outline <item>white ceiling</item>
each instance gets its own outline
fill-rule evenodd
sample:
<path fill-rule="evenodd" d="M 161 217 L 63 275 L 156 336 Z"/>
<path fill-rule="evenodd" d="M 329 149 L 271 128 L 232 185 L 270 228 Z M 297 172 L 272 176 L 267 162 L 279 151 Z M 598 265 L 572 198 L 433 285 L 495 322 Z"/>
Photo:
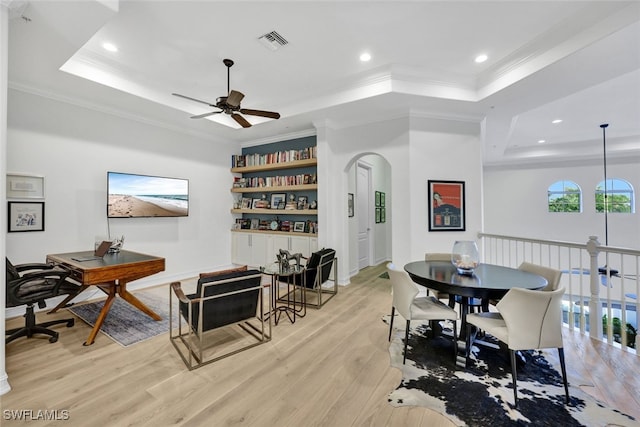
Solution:
<path fill-rule="evenodd" d="M 640 157 L 640 1 L 282 1 L 41 1 L 1 0 L 10 7 L 9 56 L 9 87 L 192 133 L 216 142 L 253 143 L 308 132 L 319 122 L 339 128 L 407 115 L 477 122 L 481 125 L 485 164 L 560 161 L 599 158 L 602 154 L 602 123 L 609 123 L 606 140 L 611 157 Z M 227 93 L 227 72 L 223 58 L 233 59 L 230 87 L 245 94 L 241 107 L 280 112 L 282 118 L 259 123 L 260 117 L 245 116 L 255 126 L 237 130 L 208 119 L 193 120 L 188 117 L 215 109 L 170 95 L 174 92 L 211 102 Z M 273 52 L 258 41 L 260 35 L 276 30 L 289 43 Z M 119 46 L 117 54 L 104 50 L 101 45 L 107 41 Z M 490 57 L 484 64 L 475 64 L 474 57 L 483 52 Z M 365 50 L 373 56 L 370 62 L 361 62 L 358 57 Z M 551 124 L 556 117 L 564 122 Z"/>

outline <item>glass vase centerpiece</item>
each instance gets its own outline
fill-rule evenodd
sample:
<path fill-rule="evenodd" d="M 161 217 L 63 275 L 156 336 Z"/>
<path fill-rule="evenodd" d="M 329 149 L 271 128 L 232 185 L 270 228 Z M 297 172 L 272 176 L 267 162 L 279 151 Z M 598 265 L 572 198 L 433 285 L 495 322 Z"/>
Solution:
<path fill-rule="evenodd" d="M 473 275 L 475 269 L 479 263 L 479 252 L 475 241 L 456 241 L 452 249 L 451 262 L 456 267 L 458 274 L 465 275 Z"/>

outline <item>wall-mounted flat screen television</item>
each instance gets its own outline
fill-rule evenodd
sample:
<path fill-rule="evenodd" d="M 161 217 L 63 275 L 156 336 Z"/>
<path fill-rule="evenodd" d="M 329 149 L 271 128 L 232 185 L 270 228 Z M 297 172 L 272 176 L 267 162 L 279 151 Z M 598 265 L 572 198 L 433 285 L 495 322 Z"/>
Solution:
<path fill-rule="evenodd" d="M 187 179 L 183 179 L 114 172 L 107 172 L 107 191 L 108 195 L 107 212 L 108 218 L 155 217 L 177 217 L 188 216 L 189 188 L 189 183 Z"/>

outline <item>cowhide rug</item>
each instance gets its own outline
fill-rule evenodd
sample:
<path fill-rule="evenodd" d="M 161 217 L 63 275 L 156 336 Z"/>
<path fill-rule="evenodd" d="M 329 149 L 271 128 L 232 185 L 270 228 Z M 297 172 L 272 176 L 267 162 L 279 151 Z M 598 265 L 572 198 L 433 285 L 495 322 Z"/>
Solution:
<path fill-rule="evenodd" d="M 544 351 L 557 351 L 552 349 L 548 350 L 523 353 L 527 363 L 518 369 L 518 409 L 513 407 L 513 392 L 508 352 L 503 352 L 482 346 L 473 346 L 472 360 L 466 368 L 456 367 L 453 357 L 452 340 L 446 336 L 430 339 L 430 328 L 413 321 L 408 345 L 406 365 L 402 364 L 404 329 L 396 329 L 396 325 L 404 328 L 404 319 L 396 318 L 390 347 L 391 365 L 403 371 L 403 382 L 387 397 L 392 406 L 422 406 L 438 411 L 460 426 L 623 426 L 636 426 L 640 425 L 634 418 L 606 406 L 570 383 L 570 405 L 564 405 L 565 395 L 561 374 L 544 358 Z M 388 315 L 383 320 L 388 324 Z"/>

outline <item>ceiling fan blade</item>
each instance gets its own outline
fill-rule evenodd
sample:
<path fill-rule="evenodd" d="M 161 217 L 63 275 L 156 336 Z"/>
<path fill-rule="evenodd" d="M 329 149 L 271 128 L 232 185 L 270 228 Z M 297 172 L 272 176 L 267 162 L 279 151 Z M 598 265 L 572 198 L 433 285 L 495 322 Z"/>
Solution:
<path fill-rule="evenodd" d="M 239 107 L 241 100 L 245 97 L 243 96 L 245 95 L 240 92 L 233 90 L 231 90 L 228 96 L 226 101 L 227 105 L 231 106 L 232 107 Z"/>
<path fill-rule="evenodd" d="M 198 115 L 192 116 L 190 117 L 193 119 L 198 119 L 210 116 L 215 114 L 219 114 L 223 111 L 214 111 L 216 112 L 211 112 Z"/>
<path fill-rule="evenodd" d="M 280 114 L 276 112 L 265 111 L 261 110 L 245 109 L 240 109 L 240 112 L 243 114 L 253 115 L 275 119 L 279 119 L 280 118 Z"/>
<path fill-rule="evenodd" d="M 172 95 L 186 99 L 201 103 L 214 107 L 216 106 L 215 104 L 211 104 L 211 103 L 187 96 L 175 93 L 172 93 Z"/>
<path fill-rule="evenodd" d="M 231 114 L 231 117 L 244 128 L 252 127 L 251 126 L 251 124 L 243 117 L 239 114 L 233 113 L 235 114 Z"/>

